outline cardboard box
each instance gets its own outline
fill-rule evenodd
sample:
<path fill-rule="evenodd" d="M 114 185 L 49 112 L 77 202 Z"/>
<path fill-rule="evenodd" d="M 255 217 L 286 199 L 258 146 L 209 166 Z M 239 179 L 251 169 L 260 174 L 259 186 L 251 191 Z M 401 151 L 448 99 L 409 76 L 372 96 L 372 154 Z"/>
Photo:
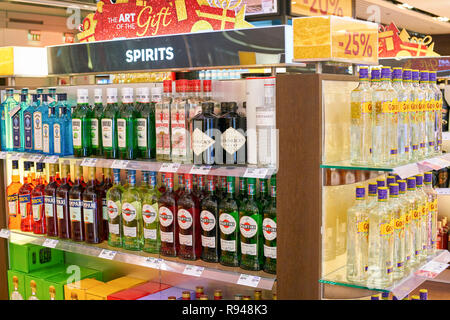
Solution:
<path fill-rule="evenodd" d="M 160 291 L 165 290 L 172 287 L 170 285 L 164 284 L 157 282 L 147 282 L 145 283 L 132 288 L 134 289 L 144 291 L 148 293 L 148 294 L 152 294 Z"/>
<path fill-rule="evenodd" d="M 65 268 L 64 264 L 59 266 L 41 269 L 27 274 L 25 276 L 25 299 L 28 300 L 32 295 L 36 297 L 37 299 L 41 300 L 45 299 L 44 280 L 53 276 L 60 273 L 65 272 Z M 33 290 L 35 291 L 35 295 L 33 295 Z"/>
<path fill-rule="evenodd" d="M 104 283 L 100 281 L 92 278 L 86 278 L 74 283 L 66 284 L 64 287 L 64 292 L 65 300 L 72 300 L 72 295 L 77 298 L 74 300 L 87 300 L 86 295 L 87 290 L 100 285 Z"/>
<path fill-rule="evenodd" d="M 107 300 L 107 297 L 112 294 L 122 290 L 122 289 L 106 283 L 103 283 L 99 285 L 86 290 L 86 300 Z"/>
<path fill-rule="evenodd" d="M 7 274 L 8 278 L 8 283 L 9 299 L 12 300 L 24 300 L 25 298 L 25 276 L 26 274 L 19 271 L 12 270 L 8 270 Z"/>
<path fill-rule="evenodd" d="M 191 294 L 191 300 L 195 300 L 196 295 L 195 291 L 189 290 L 173 287 L 172 287 L 165 290 L 143 297 L 137 300 L 166 300 L 171 296 L 175 296 L 178 300 L 182 300 L 182 292 L 185 291 L 189 291 Z"/>
<path fill-rule="evenodd" d="M 13 243 L 10 243 L 10 259 L 11 269 L 22 272 L 27 273 L 44 268 L 57 265 L 64 263 L 64 255 L 63 251 L 40 246 L 32 244 L 23 244 L 21 245 Z"/>
<path fill-rule="evenodd" d="M 131 288 L 144 283 L 147 281 L 145 280 L 144 280 L 136 278 L 124 276 L 107 282 L 107 284 L 111 285 L 115 287 L 120 288 L 120 290 L 123 290 Z"/>
<path fill-rule="evenodd" d="M 107 300 L 138 300 L 138 299 L 148 295 L 148 294 L 150 294 L 145 291 L 139 290 L 132 288 L 124 290 L 112 294 L 107 297 Z"/>

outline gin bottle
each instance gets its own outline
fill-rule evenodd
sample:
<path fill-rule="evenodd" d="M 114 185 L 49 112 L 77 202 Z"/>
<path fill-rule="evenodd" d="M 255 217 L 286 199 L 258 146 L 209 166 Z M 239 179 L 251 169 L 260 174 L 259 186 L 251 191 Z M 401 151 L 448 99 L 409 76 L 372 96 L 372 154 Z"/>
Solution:
<path fill-rule="evenodd" d="M 157 172 L 150 172 L 149 177 L 147 190 L 142 196 L 142 200 L 143 208 L 142 206 L 143 224 L 144 242 L 143 251 L 151 253 L 159 253 L 160 245 L 159 225 L 158 212 L 158 203 L 157 178 Z"/>
<path fill-rule="evenodd" d="M 350 159 L 352 164 L 368 164 L 371 162 L 372 132 L 372 89 L 371 89 L 368 77 L 368 67 L 360 67 L 359 74 L 359 78 L 360 82 L 357 88 L 354 89 L 351 94 L 351 109 L 350 146 L 351 150 Z"/>
<path fill-rule="evenodd" d="M 408 162 L 417 159 L 419 147 L 417 129 L 416 105 L 414 101 L 414 91 L 412 85 L 412 69 L 403 69 L 403 84 L 404 92 L 406 96 L 406 105 L 408 116 L 408 120 L 409 126 L 408 130 L 409 142 L 409 147 Z"/>
<path fill-rule="evenodd" d="M 138 251 L 142 249 L 143 245 L 143 236 L 142 213 L 142 202 L 141 195 L 136 185 L 136 170 L 128 170 L 128 186 L 125 190 L 122 196 L 122 215 L 123 237 L 123 248 L 130 250 L 134 250 Z"/>
<path fill-rule="evenodd" d="M 422 261 L 426 259 L 427 255 L 428 233 L 427 229 L 428 223 L 431 220 L 429 216 L 428 201 L 428 197 L 423 188 L 423 180 L 424 176 L 421 174 L 415 176 L 416 178 L 416 194 L 419 201 L 419 216 L 416 222 L 419 224 L 417 226 L 420 231 L 420 240 L 421 244 L 420 247 L 420 251 L 418 259 Z"/>
<path fill-rule="evenodd" d="M 393 281 L 393 255 L 394 243 L 392 215 L 387 199 L 388 188 L 382 187 L 378 189 L 378 204 L 369 214 L 369 233 L 368 266 L 368 283 L 373 286 L 385 288 L 391 285 Z"/>
<path fill-rule="evenodd" d="M 22 103 L 23 117 L 24 139 L 24 151 L 27 152 L 34 152 L 34 145 L 33 124 L 33 113 L 34 109 L 32 105 L 27 103 L 25 106 L 23 102 Z M 33 97 L 35 96 L 34 94 Z M 36 98 L 37 100 L 37 95 Z"/>
<path fill-rule="evenodd" d="M 102 131 L 102 139 L 103 153 L 106 158 L 113 159 L 118 159 L 119 157 L 118 139 L 117 124 L 117 120 L 119 117 L 119 111 L 117 95 L 117 88 L 107 88 L 107 104 L 105 108 L 103 113 L 103 117 L 101 121 Z"/>
<path fill-rule="evenodd" d="M 390 195 L 390 207 L 391 213 L 393 217 L 394 237 L 394 280 L 400 279 L 404 276 L 405 272 L 405 238 L 404 225 L 405 215 L 409 207 L 404 207 L 402 203 L 399 198 L 399 184 L 394 183 L 389 185 Z"/>
<path fill-rule="evenodd" d="M 34 107 L 33 118 L 33 125 L 34 147 L 34 153 L 43 153 L 43 134 L 42 130 L 43 120 L 45 113 L 49 111 L 46 106 L 45 106 L 40 99 L 42 99 L 42 91 L 41 94 L 33 96 L 33 103 Z M 36 96 L 38 98 L 35 102 Z"/>
<path fill-rule="evenodd" d="M 58 222 L 58 237 L 62 239 L 70 239 L 71 237 L 70 210 L 69 212 L 69 193 L 71 189 L 71 185 L 69 182 L 68 175 L 70 168 L 70 166 L 66 164 L 62 164 L 61 169 L 62 178 L 61 185 L 57 188 L 56 193 L 56 214 Z"/>
<path fill-rule="evenodd" d="M 133 88 L 122 88 L 122 105 L 120 109 L 120 114 L 117 120 L 118 141 L 119 153 L 121 159 L 126 159 L 131 160 L 136 158 L 138 153 L 137 145 L 137 123 L 138 113 L 134 105 L 133 100 Z"/>
<path fill-rule="evenodd" d="M 406 180 L 398 180 L 397 182 L 399 186 L 399 202 L 404 211 L 403 227 L 404 237 L 404 273 L 406 274 L 410 266 L 411 252 L 413 244 L 412 242 L 411 225 L 411 221 L 412 217 L 411 213 L 414 206 L 414 202 L 411 202 L 408 195 L 406 193 L 407 188 L 407 184 Z"/>
<path fill-rule="evenodd" d="M 225 164 L 246 164 L 246 117 L 237 113 L 238 106 L 235 102 L 231 102 L 226 104 L 227 112 L 221 116 L 219 120 L 221 133 L 221 143 L 224 161 Z"/>
<path fill-rule="evenodd" d="M 84 192 L 83 197 L 83 204 L 84 226 L 85 242 L 95 244 L 103 242 L 103 202 L 102 195 L 101 191 L 97 188 L 95 180 L 95 167 L 89 167 L 89 181 L 87 187 Z"/>
<path fill-rule="evenodd" d="M 435 152 L 441 155 L 442 151 L 442 117 L 443 97 L 442 93 L 436 83 L 437 78 L 436 71 L 430 71 L 429 76 L 430 83 L 430 87 L 434 93 L 434 110 L 436 122 L 435 123 L 435 137 L 436 135 Z"/>
<path fill-rule="evenodd" d="M 103 107 L 103 102 L 102 89 L 94 89 L 94 106 L 92 111 L 91 126 L 92 155 L 103 156 L 103 150 L 102 141 L 103 143 L 102 134 L 102 121 L 104 108 Z"/>
<path fill-rule="evenodd" d="M 54 125 L 57 120 L 56 114 L 56 110 L 55 106 L 50 106 L 48 109 L 48 116 L 44 117 L 43 126 L 43 153 L 46 155 L 53 155 L 54 153 L 54 145 L 55 147 L 54 140 Z"/>
<path fill-rule="evenodd" d="M 425 143 L 426 141 L 425 153 L 424 157 L 429 157 L 435 153 L 435 144 L 436 140 L 435 133 L 435 121 L 436 121 L 434 109 L 434 92 L 429 86 L 429 71 L 420 71 L 420 86 L 423 91 L 425 96 L 425 100 L 423 114 L 424 112 L 425 130 L 426 136 Z"/>
<path fill-rule="evenodd" d="M 190 124 L 192 136 L 192 145 L 194 164 L 222 164 L 223 162 L 222 148 L 220 147 L 221 135 L 218 125 L 218 117 L 213 113 L 214 107 L 213 103 L 206 102 L 201 104 L 201 113 L 200 113 L 193 117 Z"/>
<path fill-rule="evenodd" d="M 12 117 L 12 124 L 13 146 L 13 150 L 19 152 L 23 152 L 25 147 L 24 142 L 25 142 L 24 121 L 24 111 L 27 107 L 27 95 L 23 94 L 21 96 L 21 102 L 18 109 Z"/>
<path fill-rule="evenodd" d="M 388 107 L 387 118 L 387 132 L 388 154 L 388 162 L 391 166 L 397 164 L 398 160 L 398 110 L 399 106 L 398 101 L 398 94 L 394 89 L 391 84 L 391 71 L 390 67 L 382 67 L 381 75 L 382 79 L 381 83 L 381 87 L 384 88 L 385 104 L 387 103 Z"/>
<path fill-rule="evenodd" d="M 123 232 L 122 227 L 122 196 L 124 189 L 120 182 L 120 169 L 113 169 L 113 186 L 108 190 L 106 195 L 108 210 L 108 245 L 114 247 L 122 247 L 122 236 Z"/>
<path fill-rule="evenodd" d="M 262 226 L 264 239 L 264 263 L 263 270 L 268 273 L 276 274 L 277 254 L 277 230 L 276 197 L 276 178 L 274 175 L 271 179 L 271 188 L 270 201 L 267 207 L 264 209 Z"/>
<path fill-rule="evenodd" d="M 156 156 L 156 140 L 155 117 L 155 103 L 150 102 L 149 88 L 141 88 L 140 105 L 139 111 L 139 116 L 137 120 L 137 135 L 138 157 L 144 159 L 154 159 Z"/>
<path fill-rule="evenodd" d="M 397 93 L 398 97 L 398 153 L 399 163 L 405 163 L 409 162 L 410 142 L 409 138 L 410 134 L 409 119 L 409 91 L 403 87 L 402 81 L 403 77 L 402 68 L 393 68 L 392 83 L 393 87 Z"/>
<path fill-rule="evenodd" d="M 161 101 L 156 101 L 155 110 L 156 141 L 156 157 L 158 161 L 171 160 L 171 122 L 172 84 L 172 80 L 166 80 L 163 82 L 164 90 Z"/>
<path fill-rule="evenodd" d="M 1 145 L 3 151 L 12 151 L 14 146 L 13 141 L 13 126 L 12 117 L 11 113 L 20 105 L 14 98 L 14 89 L 7 88 L 6 93 L 6 98 L 1 107 L 2 107 L 1 112 L 2 112 L 0 124 L 1 134 Z"/>
<path fill-rule="evenodd" d="M 219 240 L 220 238 L 218 220 L 219 208 L 218 210 L 219 200 L 215 194 L 215 185 L 213 176 L 208 176 L 207 187 L 207 196 L 201 201 L 200 210 L 201 237 L 202 249 L 201 260 L 208 262 L 219 262 L 220 252 L 220 245 Z"/>
<path fill-rule="evenodd" d="M 91 125 L 92 111 L 89 105 L 89 98 L 87 89 L 78 89 L 77 94 L 77 105 L 73 112 L 72 117 L 72 127 L 73 137 L 74 157 L 86 157 L 90 156 L 92 152 L 91 135 Z"/>
<path fill-rule="evenodd" d="M 158 203 L 159 211 L 160 233 L 161 240 L 160 253 L 165 256 L 176 256 L 178 252 L 178 224 L 175 220 L 175 216 L 177 211 L 177 198 L 175 193 L 173 190 L 173 173 L 167 173 L 166 176 L 165 186 L 166 190 L 159 199 Z"/>
<path fill-rule="evenodd" d="M 426 103 L 426 93 L 424 92 L 419 84 L 419 70 L 412 70 L 413 95 L 414 99 L 413 102 L 416 111 L 417 133 L 416 131 L 417 138 L 416 138 L 419 144 L 419 148 L 417 152 L 417 160 L 425 157 L 426 151 L 426 129 L 425 120 L 424 107 Z"/>
<path fill-rule="evenodd" d="M 347 280 L 351 282 L 361 283 L 367 279 L 368 257 L 368 246 L 369 224 L 367 206 L 365 199 L 365 187 L 356 187 L 356 204 L 348 210 L 347 215 Z"/>
<path fill-rule="evenodd" d="M 427 196 L 428 208 L 428 212 L 426 224 L 426 239 L 427 255 L 431 255 L 436 252 L 437 238 L 437 228 L 438 206 L 437 195 L 436 191 L 432 188 L 432 172 L 425 172 L 424 177 L 424 182 L 425 186 L 424 190 Z"/>
<path fill-rule="evenodd" d="M 190 111 L 190 106 L 188 102 L 189 97 L 188 94 L 188 80 L 176 80 L 176 87 L 177 93 L 172 103 L 171 108 L 171 130 L 172 160 L 173 162 L 184 163 L 192 163 L 192 153 L 190 149 L 189 119 Z"/>
<path fill-rule="evenodd" d="M 75 183 L 69 192 L 69 202 L 70 220 L 72 240 L 75 241 L 85 241 L 84 216 L 84 212 L 83 199 L 85 188 L 82 182 L 81 176 L 83 175 L 83 168 L 79 165 L 75 165 Z"/>
<path fill-rule="evenodd" d="M 264 105 L 256 108 L 256 124 L 258 159 L 258 166 L 272 166 L 276 165 L 277 153 L 277 143 L 276 120 L 276 77 L 271 77 L 264 80 Z"/>

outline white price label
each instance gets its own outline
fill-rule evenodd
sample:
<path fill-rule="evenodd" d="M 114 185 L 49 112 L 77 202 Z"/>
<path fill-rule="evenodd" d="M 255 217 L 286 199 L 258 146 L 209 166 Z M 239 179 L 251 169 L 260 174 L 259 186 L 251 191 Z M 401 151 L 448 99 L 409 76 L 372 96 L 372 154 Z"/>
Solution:
<path fill-rule="evenodd" d="M 204 270 L 204 267 L 190 265 L 186 265 L 185 270 L 184 268 L 183 274 L 192 276 L 199 277 L 201 276 Z"/>
<path fill-rule="evenodd" d="M 160 169 L 160 172 L 163 172 L 176 173 L 180 167 L 180 164 L 176 163 L 163 163 Z"/>
<path fill-rule="evenodd" d="M 258 178 L 262 179 L 266 177 L 268 172 L 268 169 L 266 168 L 248 168 L 244 174 L 243 178 Z"/>
<path fill-rule="evenodd" d="M 129 161 L 123 160 L 114 160 L 111 166 L 111 168 L 116 169 L 126 169 L 129 163 Z"/>
<path fill-rule="evenodd" d="M 35 162 L 39 162 L 42 161 L 42 156 L 40 155 L 30 155 L 28 159 L 31 161 Z"/>
<path fill-rule="evenodd" d="M 58 162 L 59 157 L 57 156 L 49 156 L 45 157 L 45 158 L 43 162 L 45 163 L 54 164 Z"/>
<path fill-rule="evenodd" d="M 145 259 L 144 257 L 144 262 L 143 262 L 145 266 L 156 269 L 160 269 L 161 268 L 161 264 L 162 260 L 157 258 L 150 257 L 146 257 Z"/>
<path fill-rule="evenodd" d="M 100 258 L 111 260 L 113 260 L 117 252 L 118 251 L 115 251 L 103 249 L 98 256 Z"/>
<path fill-rule="evenodd" d="M 435 190 L 438 195 L 450 195 L 450 188 L 436 188 Z"/>
<path fill-rule="evenodd" d="M 407 178 L 415 175 L 420 173 L 420 171 L 418 165 L 419 164 L 414 163 L 412 164 L 410 164 L 395 168 L 395 169 L 392 170 L 399 175 L 402 179 L 406 179 Z"/>
<path fill-rule="evenodd" d="M 212 167 L 213 166 L 205 166 L 195 165 L 191 168 L 190 173 L 190 174 L 199 175 L 208 175 Z"/>
<path fill-rule="evenodd" d="M 59 242 L 59 240 L 53 239 L 47 239 L 43 242 L 42 246 L 51 248 L 55 248 L 56 246 Z"/>
<path fill-rule="evenodd" d="M 0 237 L 2 238 L 9 239 L 10 235 L 10 230 L 6 229 L 1 229 L 0 232 Z"/>
<path fill-rule="evenodd" d="M 448 268 L 448 264 L 434 261 L 430 261 L 419 269 L 419 270 L 415 272 L 416 275 L 421 277 L 430 278 L 434 278 L 440 274 L 442 272 Z"/>
<path fill-rule="evenodd" d="M 98 160 L 99 159 L 93 158 L 84 158 L 81 164 L 81 166 L 94 167 L 95 167 Z"/>
<path fill-rule="evenodd" d="M 442 132 L 442 140 L 447 141 L 445 140 L 450 140 L 450 132 Z"/>
<path fill-rule="evenodd" d="M 7 154 L 8 153 L 3 151 L 1 152 L 0 153 L 0 159 L 6 159 Z"/>
<path fill-rule="evenodd" d="M 261 277 L 257 276 L 254 276 L 246 274 L 241 274 L 237 282 L 237 284 L 242 285 L 253 287 L 257 287 L 260 281 Z"/>
<path fill-rule="evenodd" d="M 20 160 L 22 158 L 23 154 L 19 153 L 12 153 L 11 156 L 11 160 Z"/>

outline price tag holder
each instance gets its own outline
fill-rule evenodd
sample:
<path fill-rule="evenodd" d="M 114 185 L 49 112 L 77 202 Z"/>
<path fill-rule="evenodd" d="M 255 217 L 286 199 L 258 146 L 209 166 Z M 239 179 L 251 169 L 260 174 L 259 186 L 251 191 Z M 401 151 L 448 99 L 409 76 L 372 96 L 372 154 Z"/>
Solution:
<path fill-rule="evenodd" d="M 11 160 L 20 160 L 23 156 L 23 154 L 19 153 L 14 153 L 12 154 L 11 155 Z"/>
<path fill-rule="evenodd" d="M 117 253 L 117 251 L 115 251 L 103 249 L 98 256 L 100 258 L 106 259 L 109 260 L 113 260 L 115 256 Z"/>
<path fill-rule="evenodd" d="M 445 140 L 450 140 L 450 132 L 442 132 L 442 140 L 447 141 Z"/>
<path fill-rule="evenodd" d="M 40 155 L 31 155 L 30 157 L 29 155 L 29 160 L 35 162 L 41 162 L 42 160 L 42 156 Z"/>
<path fill-rule="evenodd" d="M 42 246 L 50 248 L 55 248 L 59 242 L 59 240 L 53 239 L 46 239 L 42 245 Z"/>
<path fill-rule="evenodd" d="M 261 277 L 257 276 L 250 275 L 246 274 L 241 274 L 237 282 L 237 284 L 242 285 L 253 287 L 257 287 L 259 284 Z"/>
<path fill-rule="evenodd" d="M 6 159 L 7 156 L 7 152 L 2 151 L 1 153 L 0 151 L 0 159 Z"/>
<path fill-rule="evenodd" d="M 129 163 L 129 161 L 123 160 L 114 160 L 111 166 L 111 168 L 116 169 L 126 169 Z"/>
<path fill-rule="evenodd" d="M 59 158 L 58 156 L 49 156 L 45 157 L 45 158 L 43 162 L 45 163 L 54 164 L 58 162 Z"/>
<path fill-rule="evenodd" d="M 199 175 L 208 175 L 210 171 L 212 168 L 212 166 L 205 166 L 195 165 L 191 168 L 190 173 L 190 174 Z"/>
<path fill-rule="evenodd" d="M 199 277 L 201 276 L 205 268 L 200 266 L 186 265 L 185 270 L 184 268 L 183 274 L 192 276 Z"/>
<path fill-rule="evenodd" d="M 162 172 L 176 173 L 180 167 L 180 164 L 176 163 L 163 163 L 159 171 Z"/>
<path fill-rule="evenodd" d="M 244 174 L 243 178 L 257 178 L 262 179 L 266 177 L 268 172 L 268 169 L 266 168 L 248 168 Z"/>
<path fill-rule="evenodd" d="M 450 188 L 436 188 L 435 190 L 438 195 L 450 195 Z"/>
<path fill-rule="evenodd" d="M 99 159 L 93 158 L 87 158 L 83 159 L 83 160 L 81 164 L 81 166 L 94 167 L 95 167 L 98 160 Z"/>
<path fill-rule="evenodd" d="M 423 266 L 417 271 L 415 273 L 417 276 L 431 279 L 436 277 L 442 272 L 448 268 L 448 264 L 434 261 L 430 261 Z"/>
<path fill-rule="evenodd" d="M 0 232 L 0 237 L 2 238 L 9 239 L 10 237 L 10 230 L 6 229 L 1 229 Z"/>
<path fill-rule="evenodd" d="M 150 257 L 146 257 L 145 259 L 144 257 L 144 262 L 143 262 L 145 266 L 156 269 L 160 269 L 161 267 L 161 259 Z"/>

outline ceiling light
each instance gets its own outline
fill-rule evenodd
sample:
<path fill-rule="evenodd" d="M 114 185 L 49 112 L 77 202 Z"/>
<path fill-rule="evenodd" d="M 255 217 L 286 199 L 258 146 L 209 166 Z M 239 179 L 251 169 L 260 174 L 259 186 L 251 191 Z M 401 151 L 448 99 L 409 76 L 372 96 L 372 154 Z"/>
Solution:
<path fill-rule="evenodd" d="M 434 17 L 433 19 L 443 22 L 448 22 L 450 19 L 446 17 Z"/>
<path fill-rule="evenodd" d="M 404 4 L 398 4 L 397 6 L 401 8 L 409 9 L 410 10 L 414 9 L 414 7 L 406 3 L 402 3 Z"/>
<path fill-rule="evenodd" d="M 27 4 L 41 5 L 59 7 L 69 8 L 76 7 L 85 10 L 96 11 L 97 7 L 96 5 L 92 5 L 74 2 L 66 1 L 44 0 L 11 0 L 12 2 L 29 3 Z"/>

